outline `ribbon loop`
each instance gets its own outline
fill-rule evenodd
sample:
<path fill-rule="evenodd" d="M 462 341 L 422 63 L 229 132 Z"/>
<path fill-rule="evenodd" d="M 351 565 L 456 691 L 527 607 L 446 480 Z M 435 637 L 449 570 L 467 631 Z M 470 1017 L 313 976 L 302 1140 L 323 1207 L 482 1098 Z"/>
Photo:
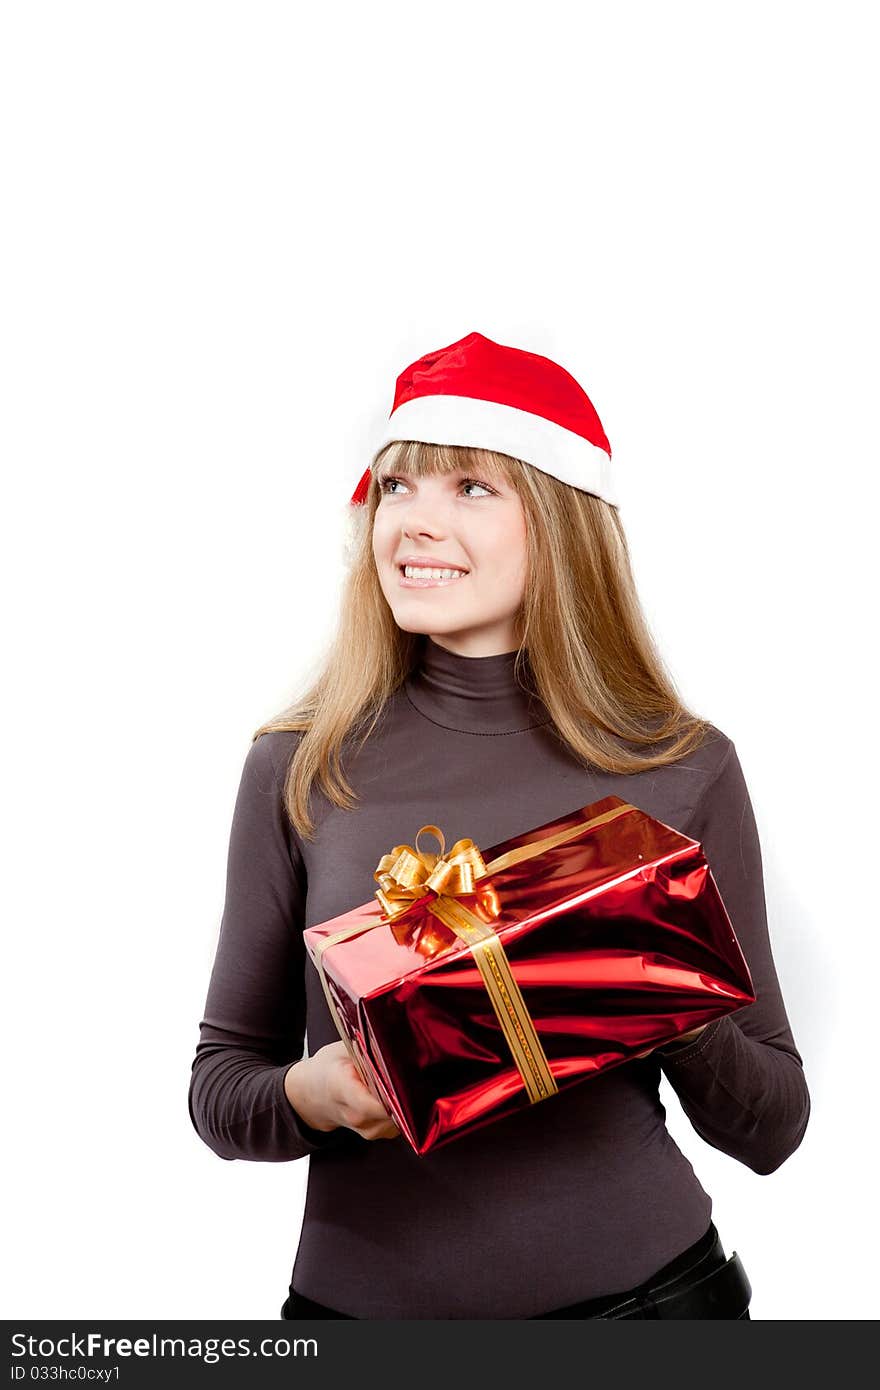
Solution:
<path fill-rule="evenodd" d="M 432 833 L 439 842 L 441 847 L 439 856 L 431 855 L 424 851 L 420 852 L 424 857 L 434 860 L 439 857 L 442 858 L 445 852 L 445 838 L 442 831 L 438 826 L 431 824 L 427 824 L 420 828 L 416 835 L 416 852 L 418 853 L 418 846 L 419 838 L 422 833 Z"/>

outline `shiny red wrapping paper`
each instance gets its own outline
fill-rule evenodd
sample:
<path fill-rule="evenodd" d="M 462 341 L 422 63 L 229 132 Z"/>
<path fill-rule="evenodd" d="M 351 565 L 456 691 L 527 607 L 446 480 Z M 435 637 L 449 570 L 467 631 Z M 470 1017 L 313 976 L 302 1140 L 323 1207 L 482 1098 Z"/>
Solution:
<path fill-rule="evenodd" d="M 363 1078 L 419 1155 L 600 1073 L 755 1000 L 749 969 L 700 844 L 613 795 L 485 850 L 464 839 L 439 855 L 400 845 L 382 859 L 374 876 L 387 892 L 303 933 L 339 1031 Z M 427 873 L 434 872 L 435 887 L 425 886 Z"/>

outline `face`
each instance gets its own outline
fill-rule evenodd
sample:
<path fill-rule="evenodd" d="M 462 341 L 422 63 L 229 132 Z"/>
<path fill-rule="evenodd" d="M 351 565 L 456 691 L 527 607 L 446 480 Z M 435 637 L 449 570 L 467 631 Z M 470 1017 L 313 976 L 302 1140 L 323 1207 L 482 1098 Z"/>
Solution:
<path fill-rule="evenodd" d="M 437 474 L 418 479 L 383 463 L 379 477 L 381 496 L 375 515 L 371 544 L 382 590 L 401 630 L 428 635 L 444 648 L 465 656 L 487 656 L 515 650 L 519 644 L 515 620 L 523 598 L 526 570 L 526 524 L 519 495 L 511 485 L 493 473 L 481 478 L 463 470 L 446 476 Z M 406 577 L 401 563 L 413 557 L 417 570 L 454 569 L 454 576 Z"/>

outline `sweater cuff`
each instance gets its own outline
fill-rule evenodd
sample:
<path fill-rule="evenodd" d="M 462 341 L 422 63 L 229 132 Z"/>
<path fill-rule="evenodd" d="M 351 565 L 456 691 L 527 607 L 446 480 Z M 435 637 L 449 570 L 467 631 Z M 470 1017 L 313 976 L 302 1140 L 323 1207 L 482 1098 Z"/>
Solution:
<path fill-rule="evenodd" d="M 678 1064 L 689 1062 L 706 1048 L 711 1046 L 717 1034 L 729 1020 L 727 1015 L 712 1021 L 706 1026 L 698 1037 L 684 1044 L 672 1042 L 655 1050 L 668 1062 Z"/>

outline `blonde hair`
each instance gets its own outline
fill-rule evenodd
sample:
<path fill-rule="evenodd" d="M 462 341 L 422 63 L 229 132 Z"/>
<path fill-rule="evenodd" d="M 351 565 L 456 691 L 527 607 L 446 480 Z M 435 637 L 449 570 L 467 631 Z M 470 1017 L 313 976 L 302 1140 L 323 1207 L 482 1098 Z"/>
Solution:
<path fill-rule="evenodd" d="M 316 829 L 307 804 L 314 784 L 340 809 L 353 809 L 358 799 L 341 766 L 344 742 L 357 738 L 362 748 L 387 702 L 417 663 L 422 637 L 399 629 L 381 588 L 372 549 L 373 519 L 381 497 L 377 473 L 398 468 L 415 477 L 463 470 L 479 478 L 503 477 L 520 495 L 527 529 L 527 569 L 523 602 L 516 623 L 519 636 L 513 673 L 520 684 L 539 695 L 551 718 L 550 728 L 583 764 L 608 772 L 628 774 L 677 762 L 702 742 L 711 725 L 685 707 L 652 639 L 637 593 L 626 538 L 617 508 L 598 497 L 564 483 L 518 459 L 483 449 L 398 440 L 386 446 L 374 461 L 367 501 L 359 508 L 336 632 L 317 679 L 292 705 L 254 731 L 253 739 L 272 731 L 304 731 L 286 772 L 285 799 L 293 827 L 309 840 Z"/>

